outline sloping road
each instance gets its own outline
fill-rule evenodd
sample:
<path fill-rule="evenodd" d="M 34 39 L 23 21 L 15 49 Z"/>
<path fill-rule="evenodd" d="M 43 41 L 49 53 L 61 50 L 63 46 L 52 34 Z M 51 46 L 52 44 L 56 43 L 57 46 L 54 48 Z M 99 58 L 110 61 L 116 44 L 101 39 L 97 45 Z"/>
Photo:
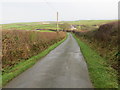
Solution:
<path fill-rule="evenodd" d="M 17 77 L 15 78 L 4 87 L 7 88 L 92 88 L 92 85 L 90 81 L 88 73 L 87 66 L 79 47 L 76 41 L 70 33 L 69 35 L 66 41 L 65 41 L 60 45 L 52 51 L 46 56 L 40 60 L 31 68 L 27 70 Z"/>

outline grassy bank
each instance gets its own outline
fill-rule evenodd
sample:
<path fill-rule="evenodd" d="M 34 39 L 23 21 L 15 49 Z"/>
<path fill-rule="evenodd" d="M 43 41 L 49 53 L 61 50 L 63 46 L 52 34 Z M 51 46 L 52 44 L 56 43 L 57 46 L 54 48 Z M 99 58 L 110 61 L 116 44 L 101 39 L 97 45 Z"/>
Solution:
<path fill-rule="evenodd" d="M 94 87 L 97 88 L 118 88 L 118 83 L 117 78 L 116 74 L 117 76 L 117 72 L 113 69 L 107 64 L 105 59 L 101 57 L 86 44 L 79 39 L 74 35 L 73 35 L 76 40 L 78 43 L 80 47 L 85 59 L 88 66 L 89 74 Z"/>
<path fill-rule="evenodd" d="M 30 59 L 24 61 L 19 63 L 20 64 L 15 65 L 12 69 L 10 69 L 9 73 L 4 73 L 2 77 L 2 84 L 3 86 L 9 82 L 11 80 L 17 76 L 24 71 L 32 66 L 41 58 L 48 54 L 48 53 L 59 45 L 66 40 L 67 37 L 65 38 L 59 42 L 57 43 L 56 43 L 45 50 L 39 54 L 30 58 Z"/>

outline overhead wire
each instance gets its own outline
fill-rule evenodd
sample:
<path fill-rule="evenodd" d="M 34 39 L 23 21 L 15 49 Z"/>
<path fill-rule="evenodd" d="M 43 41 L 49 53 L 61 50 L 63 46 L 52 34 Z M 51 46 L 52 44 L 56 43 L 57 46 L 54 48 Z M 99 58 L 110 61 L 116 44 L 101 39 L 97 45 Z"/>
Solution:
<path fill-rule="evenodd" d="M 57 12 L 58 11 L 54 8 L 56 7 L 54 7 L 46 0 L 45 1 L 45 2 L 49 8 L 50 7 L 53 11 Z"/>
<path fill-rule="evenodd" d="M 58 30 L 58 12 L 51 4 L 46 1 L 48 0 L 45 0 L 45 2 L 48 6 L 49 7 L 54 11 L 57 12 L 57 32 Z"/>

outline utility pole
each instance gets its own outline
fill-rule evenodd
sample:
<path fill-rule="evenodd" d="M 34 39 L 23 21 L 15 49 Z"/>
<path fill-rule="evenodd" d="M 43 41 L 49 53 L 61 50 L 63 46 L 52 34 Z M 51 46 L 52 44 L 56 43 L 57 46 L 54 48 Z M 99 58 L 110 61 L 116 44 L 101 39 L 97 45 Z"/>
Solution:
<path fill-rule="evenodd" d="M 57 33 L 58 31 L 58 11 L 57 13 Z"/>

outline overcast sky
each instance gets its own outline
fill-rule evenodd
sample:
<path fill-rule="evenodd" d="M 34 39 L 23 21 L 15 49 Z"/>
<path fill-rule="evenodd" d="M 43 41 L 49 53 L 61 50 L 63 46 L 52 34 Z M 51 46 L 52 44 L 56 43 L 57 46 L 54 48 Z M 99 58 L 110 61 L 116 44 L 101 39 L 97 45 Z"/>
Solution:
<path fill-rule="evenodd" d="M 6 23 L 23 22 L 31 22 L 48 21 L 55 21 L 56 19 L 56 13 L 58 10 L 59 14 L 59 20 L 61 21 L 65 21 L 82 20 L 94 20 L 113 19 L 117 19 L 118 17 L 118 1 L 120 0 L 1 0 L 0 3 L 0 9 L 2 14 L 0 16 L 0 23 Z"/>

